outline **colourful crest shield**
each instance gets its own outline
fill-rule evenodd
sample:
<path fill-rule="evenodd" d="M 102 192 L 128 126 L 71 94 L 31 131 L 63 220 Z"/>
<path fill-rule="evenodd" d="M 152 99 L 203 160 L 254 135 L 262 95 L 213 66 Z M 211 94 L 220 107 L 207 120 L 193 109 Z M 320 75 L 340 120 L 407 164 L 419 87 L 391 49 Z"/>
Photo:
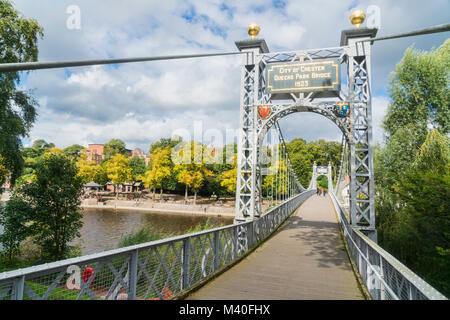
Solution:
<path fill-rule="evenodd" d="M 349 116 L 350 112 L 349 102 L 338 102 L 334 107 L 334 111 L 337 117 L 345 117 Z"/>
<path fill-rule="evenodd" d="M 269 106 L 258 106 L 258 113 L 261 118 L 261 119 L 266 120 L 271 114 L 271 107 Z"/>

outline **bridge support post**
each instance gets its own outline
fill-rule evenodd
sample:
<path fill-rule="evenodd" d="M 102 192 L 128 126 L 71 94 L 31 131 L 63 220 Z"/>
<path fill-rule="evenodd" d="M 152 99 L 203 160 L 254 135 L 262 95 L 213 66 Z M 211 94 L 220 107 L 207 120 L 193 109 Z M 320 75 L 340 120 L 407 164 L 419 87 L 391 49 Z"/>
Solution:
<path fill-rule="evenodd" d="M 350 120 L 350 132 L 351 132 L 349 144 L 350 148 L 350 216 L 352 226 L 359 229 L 375 242 L 377 239 L 375 220 L 375 208 L 374 201 L 375 197 L 374 186 L 373 159 L 372 122 L 371 87 L 371 46 L 370 39 L 376 36 L 377 29 L 373 29 L 361 28 L 362 29 L 343 30 L 341 38 L 341 46 L 348 46 L 348 76 L 349 100 L 351 109 Z"/>
<path fill-rule="evenodd" d="M 241 89 L 240 106 L 240 129 L 238 139 L 237 180 L 236 191 L 236 212 L 235 223 L 246 221 L 252 221 L 256 215 L 259 215 L 261 191 L 257 192 L 259 188 L 260 184 L 257 178 L 258 174 L 258 145 L 257 122 L 257 112 L 254 103 L 257 101 L 259 92 L 259 67 L 257 67 L 256 56 L 261 53 L 265 53 L 269 52 L 266 42 L 261 39 L 252 39 L 236 42 L 236 45 L 239 50 L 246 53 L 242 57 Z"/>
<path fill-rule="evenodd" d="M 181 264 L 182 270 L 181 268 L 182 275 L 181 273 L 182 284 L 181 282 L 182 288 L 180 289 L 184 290 L 190 286 L 190 239 L 192 238 L 188 238 L 184 240 L 183 239 L 182 256 L 181 254 L 182 260 Z"/>
<path fill-rule="evenodd" d="M 214 271 L 216 271 L 219 269 L 220 261 L 219 256 L 220 258 L 220 234 L 217 230 L 214 234 L 214 257 L 213 255 L 214 263 Z"/>
<path fill-rule="evenodd" d="M 25 281 L 25 276 L 20 276 L 14 280 L 14 288 L 12 300 L 23 300 L 24 285 Z"/>
<path fill-rule="evenodd" d="M 138 250 L 134 250 L 131 254 L 129 266 L 129 275 L 128 279 L 129 279 L 128 283 L 129 289 L 128 296 L 128 300 L 136 300 L 137 275 L 138 271 L 138 258 L 139 260 Z"/>

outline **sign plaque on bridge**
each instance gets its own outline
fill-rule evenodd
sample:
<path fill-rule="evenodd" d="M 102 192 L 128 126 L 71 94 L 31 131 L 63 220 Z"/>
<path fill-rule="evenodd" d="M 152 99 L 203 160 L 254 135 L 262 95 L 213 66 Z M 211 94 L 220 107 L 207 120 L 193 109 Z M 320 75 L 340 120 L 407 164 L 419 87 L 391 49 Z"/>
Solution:
<path fill-rule="evenodd" d="M 305 92 L 328 91 L 340 91 L 340 63 L 338 59 L 329 59 L 315 62 L 299 62 L 270 64 L 266 69 L 267 88 L 267 92 L 271 94 Z"/>

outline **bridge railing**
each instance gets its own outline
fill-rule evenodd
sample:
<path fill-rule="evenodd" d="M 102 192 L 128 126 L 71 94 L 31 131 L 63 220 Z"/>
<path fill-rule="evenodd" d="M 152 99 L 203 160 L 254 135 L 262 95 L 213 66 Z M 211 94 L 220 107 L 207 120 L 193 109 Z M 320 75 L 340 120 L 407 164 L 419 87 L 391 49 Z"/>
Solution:
<path fill-rule="evenodd" d="M 353 261 L 364 283 L 372 298 L 376 300 L 447 300 L 447 298 L 440 293 L 403 264 L 358 230 L 349 224 L 348 216 L 333 193 L 330 194 L 335 208 Z"/>
<path fill-rule="evenodd" d="M 278 226 L 304 201 L 315 192 L 306 191 L 275 207 L 254 221 L 237 224 L 170 238 L 129 247 L 13 271 L 0 274 L 0 300 L 89 300 L 93 299 L 114 300 L 124 299 L 135 300 L 166 300 L 191 287 L 214 272 L 228 265 L 240 257 L 266 237 Z"/>

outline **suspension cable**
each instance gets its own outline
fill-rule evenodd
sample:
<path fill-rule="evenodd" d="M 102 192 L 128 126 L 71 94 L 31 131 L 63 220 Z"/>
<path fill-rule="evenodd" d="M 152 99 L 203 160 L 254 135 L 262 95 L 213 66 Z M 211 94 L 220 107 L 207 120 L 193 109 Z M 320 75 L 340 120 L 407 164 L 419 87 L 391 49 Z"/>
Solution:
<path fill-rule="evenodd" d="M 370 42 L 377 41 L 386 40 L 407 37 L 422 35 L 435 33 L 446 32 L 450 31 L 450 23 L 446 24 L 443 24 L 410 32 L 394 35 L 382 37 L 374 38 L 373 39 L 357 41 L 357 42 L 372 41 Z"/>
<path fill-rule="evenodd" d="M 274 125 L 277 130 L 279 136 L 280 142 L 286 149 L 286 152 L 289 159 L 290 159 L 289 154 L 288 150 L 287 152 L 287 147 L 285 143 L 285 139 L 284 138 L 280 127 L 278 122 L 274 122 L 276 123 Z M 305 189 L 301 184 L 298 179 L 295 173 L 291 167 L 289 169 L 293 171 L 293 174 L 296 180 L 298 186 L 300 190 L 303 189 L 303 190 Z"/>
<path fill-rule="evenodd" d="M 226 52 L 224 53 L 196 54 L 184 55 L 157 56 L 149 57 L 128 58 L 116 59 L 102 59 L 86 60 L 64 61 L 40 62 L 10 63 L 6 63 L 0 64 L 0 72 L 10 72 L 25 71 L 45 69 L 49 69 L 73 67 L 77 67 L 98 65 L 119 64 L 123 63 L 146 62 L 151 61 L 172 60 L 196 58 L 233 55 L 244 54 L 243 52 Z"/>

